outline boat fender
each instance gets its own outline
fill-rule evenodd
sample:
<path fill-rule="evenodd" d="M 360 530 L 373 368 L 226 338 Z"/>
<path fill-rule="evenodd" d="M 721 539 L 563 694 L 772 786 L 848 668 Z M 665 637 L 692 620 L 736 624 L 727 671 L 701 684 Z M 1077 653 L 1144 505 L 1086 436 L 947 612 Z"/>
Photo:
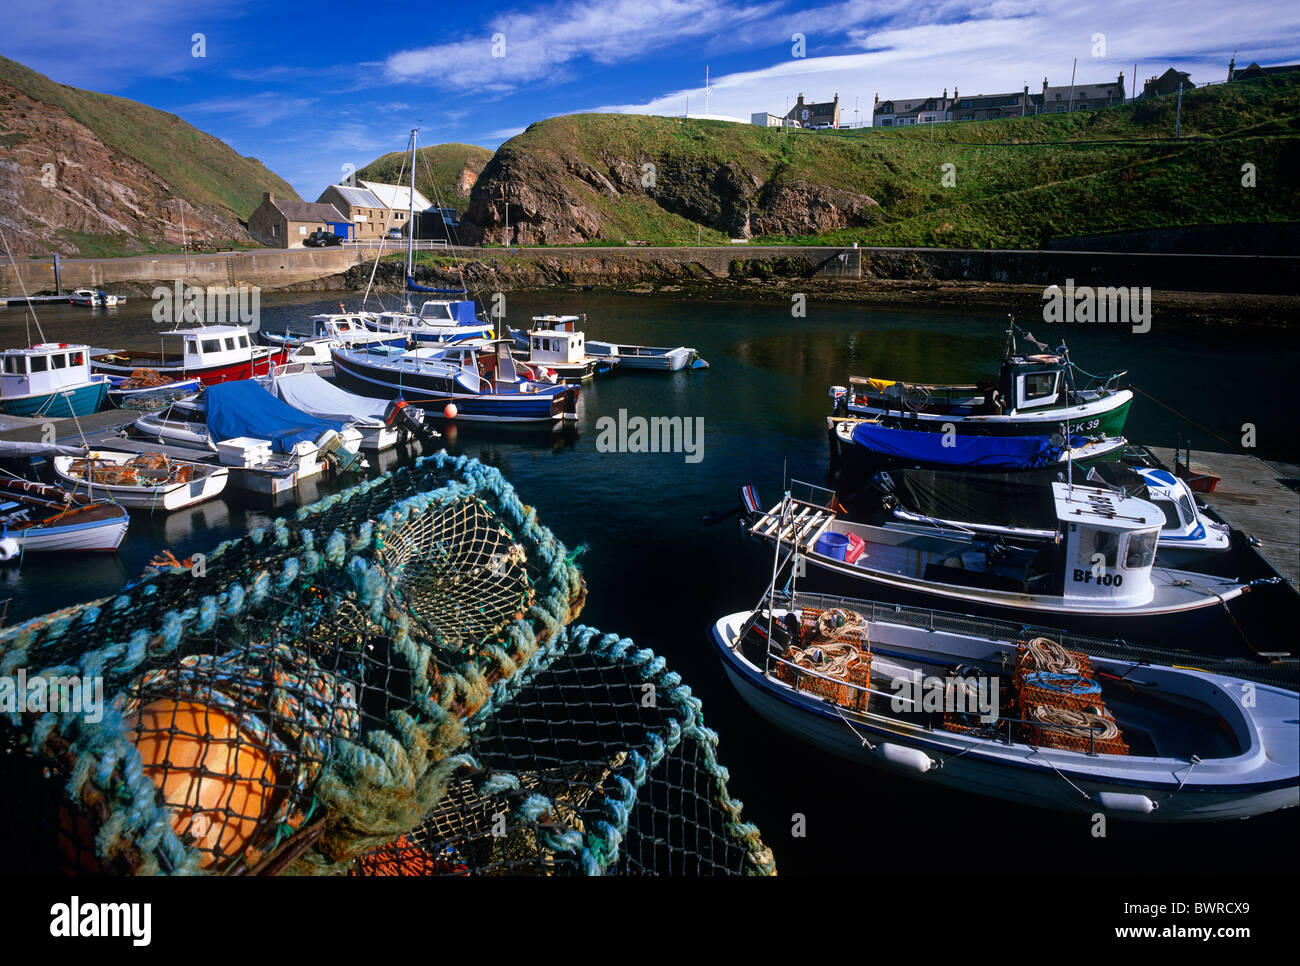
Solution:
<path fill-rule="evenodd" d="M 13 559 L 19 555 L 21 548 L 16 540 L 8 537 L 0 538 L 0 561 L 8 561 Z"/>
<path fill-rule="evenodd" d="M 918 749 L 911 748 L 891 743 L 880 743 L 876 749 L 876 753 L 887 763 L 918 774 L 922 774 L 934 767 L 934 761 L 926 754 Z"/>
<path fill-rule="evenodd" d="M 1158 804 L 1145 795 L 1132 793 L 1102 792 L 1097 795 L 1098 804 L 1106 811 L 1139 814 L 1148 814 L 1158 808 Z"/>

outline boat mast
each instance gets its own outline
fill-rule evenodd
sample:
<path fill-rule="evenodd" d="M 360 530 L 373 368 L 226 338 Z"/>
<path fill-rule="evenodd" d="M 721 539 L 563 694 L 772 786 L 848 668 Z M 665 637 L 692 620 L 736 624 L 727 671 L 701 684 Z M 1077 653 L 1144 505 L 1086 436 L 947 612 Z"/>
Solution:
<path fill-rule="evenodd" d="M 413 281 L 413 247 L 414 225 L 413 221 L 414 205 L 416 148 L 417 129 L 411 129 L 411 160 L 410 187 L 408 195 L 408 215 L 407 232 L 408 240 L 407 279 Z M 411 309 L 410 296 L 408 290 L 407 301 L 408 312 Z"/>

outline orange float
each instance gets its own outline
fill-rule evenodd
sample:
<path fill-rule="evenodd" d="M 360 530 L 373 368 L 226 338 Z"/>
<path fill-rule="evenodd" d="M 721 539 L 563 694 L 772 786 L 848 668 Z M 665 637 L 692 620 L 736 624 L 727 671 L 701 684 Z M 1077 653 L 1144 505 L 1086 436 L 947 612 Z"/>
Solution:
<path fill-rule="evenodd" d="M 278 794 L 275 769 L 267 750 L 240 728 L 237 720 L 221 708 L 193 701 L 163 699 L 150 702 L 128 720 L 131 738 L 141 756 L 144 773 L 160 788 L 173 816 L 172 825 L 177 834 L 202 852 L 200 867 L 206 869 L 226 863 L 255 843 L 260 830 L 274 813 Z"/>

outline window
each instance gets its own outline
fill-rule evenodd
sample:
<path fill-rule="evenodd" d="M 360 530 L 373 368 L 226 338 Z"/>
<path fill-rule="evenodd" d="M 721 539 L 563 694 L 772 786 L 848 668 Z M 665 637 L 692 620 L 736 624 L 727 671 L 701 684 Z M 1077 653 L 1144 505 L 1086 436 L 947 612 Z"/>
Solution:
<path fill-rule="evenodd" d="M 4 361 L 4 372 L 10 374 L 16 374 L 25 371 L 25 368 L 20 366 L 21 361 L 21 357 L 11 356 L 5 356 Z"/>
<path fill-rule="evenodd" d="M 307 233 L 307 226 L 301 225 L 299 228 L 299 234 L 304 237 Z"/>
<path fill-rule="evenodd" d="M 236 347 L 236 342 L 234 337 L 229 337 L 225 339 L 225 348 L 228 350 L 234 350 Z"/>
<path fill-rule="evenodd" d="M 1104 566 L 1106 572 L 1111 572 L 1117 569 L 1120 534 L 1102 530 L 1084 531 L 1080 534 L 1078 566 L 1090 568 L 1099 562 Z M 1094 555 L 1101 555 L 1101 561 L 1094 561 Z"/>
<path fill-rule="evenodd" d="M 1056 392 L 1057 373 L 1053 372 L 1035 373 L 1025 375 L 1023 383 L 1023 393 L 1025 401 L 1055 396 Z"/>
<path fill-rule="evenodd" d="M 242 348 L 249 348 L 249 341 L 247 335 L 240 335 L 238 338 L 239 346 Z"/>
<path fill-rule="evenodd" d="M 1134 533 L 1129 536 L 1125 562 L 1125 569 L 1145 569 L 1150 567 L 1155 559 L 1158 536 L 1158 531 L 1150 530 Z"/>
<path fill-rule="evenodd" d="M 277 224 L 272 226 L 272 237 L 279 237 L 279 225 Z"/>
<path fill-rule="evenodd" d="M 48 357 L 38 356 L 30 356 L 30 371 L 34 373 L 39 372 L 45 372 L 48 368 Z"/>
<path fill-rule="evenodd" d="M 1188 523 L 1193 523 L 1197 520 L 1197 515 L 1190 499 L 1184 494 L 1179 497 L 1178 504 L 1184 517 Z"/>
<path fill-rule="evenodd" d="M 185 341 L 184 352 L 191 354 L 197 354 L 198 348 L 197 340 L 188 337 Z"/>
<path fill-rule="evenodd" d="M 1165 519 L 1164 530 L 1180 530 L 1182 527 L 1182 523 L 1178 515 L 1177 508 L 1173 502 L 1168 500 L 1161 500 L 1157 501 L 1153 501 L 1163 512 Z"/>
<path fill-rule="evenodd" d="M 66 354 L 58 354 L 51 356 L 52 368 L 59 369 L 67 368 L 67 358 Z"/>
<path fill-rule="evenodd" d="M 75 352 L 70 355 L 70 362 L 72 366 L 80 366 L 84 364 L 83 354 L 80 352 Z"/>
<path fill-rule="evenodd" d="M 212 339 L 210 340 L 202 340 L 202 348 L 205 353 L 221 351 L 221 343 L 219 339 Z"/>

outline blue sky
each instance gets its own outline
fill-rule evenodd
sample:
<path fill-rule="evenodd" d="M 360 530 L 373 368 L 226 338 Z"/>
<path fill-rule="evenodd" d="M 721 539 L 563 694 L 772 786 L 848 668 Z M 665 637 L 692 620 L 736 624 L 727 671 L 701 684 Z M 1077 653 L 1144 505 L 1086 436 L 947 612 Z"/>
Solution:
<path fill-rule="evenodd" d="M 419 4 L 214 0 L 199 5 L 171 0 L 64 0 L 47 15 L 7 19 L 0 52 L 63 83 L 118 94 L 179 115 L 275 170 L 311 200 L 349 164 L 359 167 L 380 154 L 403 147 L 409 127 L 421 127 L 421 143 L 460 141 L 494 148 L 537 119 L 595 109 L 672 115 L 705 111 L 704 70 L 710 71 L 709 112 L 746 118 L 763 109 L 780 115 L 799 93 L 820 101 L 839 93 L 845 120 L 869 120 L 873 98 L 923 96 L 956 86 L 966 93 L 990 93 L 1068 83 L 1074 57 L 1080 82 L 1111 80 L 1120 72 L 1145 78 L 1176 64 L 1199 83 L 1222 80 L 1234 50 L 1241 65 L 1300 61 L 1300 3 L 981 0 L 898 3 L 767 0 L 554 0 L 508 4 L 427 2 Z M 205 57 L 192 56 L 195 33 L 204 34 Z M 803 34 L 803 56 L 797 56 L 795 34 Z"/>

